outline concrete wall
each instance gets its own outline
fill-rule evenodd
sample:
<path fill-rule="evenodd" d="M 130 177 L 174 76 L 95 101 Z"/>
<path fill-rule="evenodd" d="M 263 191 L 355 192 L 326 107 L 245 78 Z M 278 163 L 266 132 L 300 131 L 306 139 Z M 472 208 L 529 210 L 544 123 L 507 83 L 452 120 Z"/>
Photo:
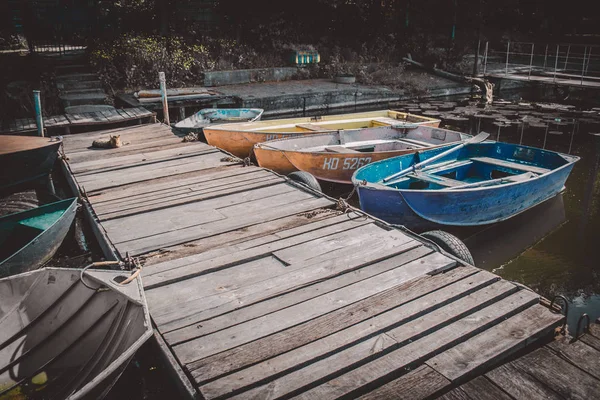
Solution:
<path fill-rule="evenodd" d="M 218 71 L 205 72 L 204 77 L 204 87 L 241 84 L 255 82 L 281 81 L 291 79 L 297 71 L 297 67 L 281 67 L 279 68 L 247 69 L 242 70 Z"/>

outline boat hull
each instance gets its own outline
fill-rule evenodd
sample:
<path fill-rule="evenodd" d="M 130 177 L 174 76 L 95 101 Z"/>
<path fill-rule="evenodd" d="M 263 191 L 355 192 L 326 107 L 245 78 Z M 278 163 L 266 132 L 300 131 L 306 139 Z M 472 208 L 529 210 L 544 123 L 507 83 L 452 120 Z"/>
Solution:
<path fill-rule="evenodd" d="M 152 334 L 152 328 L 139 276 L 127 285 L 116 284 L 115 278 L 125 279 L 131 273 L 123 271 L 86 270 L 81 280 L 81 269 L 44 268 L 36 271 L 0 279 L 0 398 L 45 398 L 100 399 L 106 396 L 135 353 Z"/>
<path fill-rule="evenodd" d="M 24 146 L 19 146 L 12 152 L 4 152 L 0 153 L 0 164 L 2 167 L 0 170 L 0 192 L 4 192 L 17 186 L 46 176 L 51 172 L 58 156 L 58 151 L 62 141 L 57 141 L 51 142 L 48 138 L 7 136 L 0 136 L 0 150 L 5 149 L 14 141 L 26 141 Z"/>
<path fill-rule="evenodd" d="M 255 146 L 253 149 L 257 162 L 260 167 L 266 168 L 283 175 L 287 175 L 298 170 L 290 161 L 286 156 L 286 152 L 279 150 L 259 146 Z"/>
<path fill-rule="evenodd" d="M 214 129 L 209 125 L 203 129 L 207 143 L 224 150 L 238 157 L 243 158 L 250 156 L 254 146 L 256 144 L 272 140 L 300 136 L 313 133 L 324 133 L 322 132 L 290 133 L 269 133 L 257 132 Z"/>
<path fill-rule="evenodd" d="M 48 210 L 53 209 L 64 210 L 61 215 L 51 226 L 44 230 L 30 242 L 7 258 L 0 262 L 0 278 L 37 269 L 49 261 L 61 245 L 71 226 L 75 217 L 77 206 L 77 199 L 73 198 L 44 206 L 31 210 L 3 217 L 0 223 L 9 219 L 22 218 L 27 218 L 27 216 L 37 213 L 44 209 Z"/>

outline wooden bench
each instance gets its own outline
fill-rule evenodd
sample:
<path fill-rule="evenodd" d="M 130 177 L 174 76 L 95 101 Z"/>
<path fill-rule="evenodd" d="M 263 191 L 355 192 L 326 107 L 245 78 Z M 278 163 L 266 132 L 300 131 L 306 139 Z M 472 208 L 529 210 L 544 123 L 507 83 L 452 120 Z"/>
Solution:
<path fill-rule="evenodd" d="M 338 146 L 333 146 L 325 147 L 325 150 L 329 152 L 338 153 L 359 153 L 361 152 L 342 146 Z"/>
<path fill-rule="evenodd" d="M 403 142 L 405 142 L 422 147 L 430 147 L 434 144 L 413 139 L 403 138 L 399 139 L 398 140 L 398 141 Z"/>
<path fill-rule="evenodd" d="M 327 131 L 328 129 L 318 125 L 308 123 L 306 124 L 297 124 L 296 127 L 312 131 Z"/>
<path fill-rule="evenodd" d="M 501 160 L 489 157 L 474 157 L 470 159 L 477 162 L 479 162 L 497 166 L 520 171 L 536 173 L 537 174 L 543 174 L 551 171 L 549 169 L 523 164 L 513 162 L 504 160 Z"/>
<path fill-rule="evenodd" d="M 442 186 L 449 187 L 464 186 L 465 182 L 437 175 L 435 175 L 423 172 L 417 172 L 415 173 L 410 173 L 405 176 L 407 177 L 430 183 L 436 184 Z"/>

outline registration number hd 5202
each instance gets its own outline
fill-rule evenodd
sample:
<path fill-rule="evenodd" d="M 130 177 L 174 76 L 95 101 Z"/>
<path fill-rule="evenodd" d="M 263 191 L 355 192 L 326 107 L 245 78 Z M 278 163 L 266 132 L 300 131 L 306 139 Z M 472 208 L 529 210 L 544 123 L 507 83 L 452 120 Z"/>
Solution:
<path fill-rule="evenodd" d="M 359 158 L 356 157 L 352 158 L 346 158 L 342 160 L 338 158 L 324 158 L 323 169 L 328 170 L 336 170 L 340 168 L 344 170 L 352 170 L 357 169 L 371 162 L 371 157 L 361 157 Z"/>

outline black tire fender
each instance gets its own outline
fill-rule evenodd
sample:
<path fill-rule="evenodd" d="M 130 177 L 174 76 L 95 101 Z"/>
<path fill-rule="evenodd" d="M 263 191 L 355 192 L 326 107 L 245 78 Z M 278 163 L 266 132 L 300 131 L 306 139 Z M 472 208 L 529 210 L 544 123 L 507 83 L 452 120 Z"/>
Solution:
<path fill-rule="evenodd" d="M 447 232 L 440 230 L 433 230 L 421 234 L 421 236 L 432 241 L 442 249 L 450 254 L 471 265 L 474 265 L 474 260 L 472 255 L 466 245 L 457 237 Z"/>
<path fill-rule="evenodd" d="M 321 186 L 315 177 L 311 174 L 307 172 L 303 171 L 296 171 L 291 173 L 287 176 L 289 179 L 299 183 L 301 183 L 317 191 L 322 192 Z"/>

